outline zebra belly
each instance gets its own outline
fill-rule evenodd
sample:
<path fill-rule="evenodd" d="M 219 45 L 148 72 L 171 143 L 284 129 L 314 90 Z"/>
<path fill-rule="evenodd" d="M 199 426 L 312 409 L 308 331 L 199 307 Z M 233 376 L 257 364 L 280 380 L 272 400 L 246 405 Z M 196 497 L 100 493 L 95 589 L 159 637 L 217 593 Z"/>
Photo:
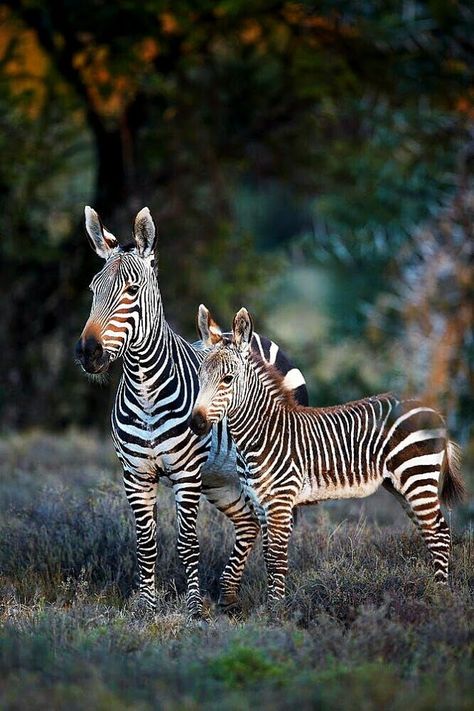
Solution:
<path fill-rule="evenodd" d="M 382 482 L 382 477 L 379 477 L 358 483 L 355 479 L 353 485 L 346 481 L 342 483 L 334 482 L 325 483 L 318 485 L 306 476 L 302 487 L 297 495 L 296 504 L 314 503 L 318 501 L 339 499 L 356 498 L 363 498 L 372 494 L 378 489 Z"/>

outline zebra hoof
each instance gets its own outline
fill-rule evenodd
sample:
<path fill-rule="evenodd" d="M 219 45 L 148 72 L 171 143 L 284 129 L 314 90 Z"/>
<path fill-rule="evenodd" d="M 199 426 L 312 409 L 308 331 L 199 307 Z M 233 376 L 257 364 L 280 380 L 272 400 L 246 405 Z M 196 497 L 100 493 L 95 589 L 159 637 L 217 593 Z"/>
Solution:
<path fill-rule="evenodd" d="M 193 612 L 189 612 L 186 617 L 186 625 L 194 629 L 207 629 L 209 625 L 208 620 L 204 618 L 202 613 L 197 611 Z"/>
<path fill-rule="evenodd" d="M 130 601 L 129 609 L 133 617 L 137 619 L 146 620 L 150 620 L 154 618 L 156 610 L 155 604 L 144 598 L 136 597 Z"/>
<path fill-rule="evenodd" d="M 267 602 L 266 606 L 267 610 L 267 614 L 275 618 L 279 619 L 283 617 L 286 613 L 286 607 L 284 598 L 270 598 Z"/>
<path fill-rule="evenodd" d="M 221 593 L 218 602 L 218 606 L 222 608 L 229 607 L 237 605 L 239 601 L 236 593 Z"/>
<path fill-rule="evenodd" d="M 225 596 L 221 595 L 218 602 L 218 607 L 220 611 L 230 616 L 234 616 L 239 615 L 242 611 L 239 599 L 234 593 L 233 595 L 227 595 Z"/>
<path fill-rule="evenodd" d="M 203 618 L 203 616 L 202 611 L 190 611 L 188 615 L 188 619 L 193 620 L 202 620 Z"/>

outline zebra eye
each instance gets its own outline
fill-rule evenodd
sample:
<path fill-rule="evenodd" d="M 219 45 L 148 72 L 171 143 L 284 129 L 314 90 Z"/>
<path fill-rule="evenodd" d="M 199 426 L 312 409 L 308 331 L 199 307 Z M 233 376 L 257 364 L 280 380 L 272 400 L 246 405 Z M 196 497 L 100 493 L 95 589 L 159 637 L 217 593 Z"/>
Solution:
<path fill-rule="evenodd" d="M 227 375 L 222 379 L 222 383 L 226 385 L 230 384 L 232 381 L 234 376 L 232 375 Z"/>
<path fill-rule="evenodd" d="M 126 293 L 130 295 L 134 295 L 138 292 L 139 288 L 139 286 L 137 285 L 129 285 L 125 290 Z"/>

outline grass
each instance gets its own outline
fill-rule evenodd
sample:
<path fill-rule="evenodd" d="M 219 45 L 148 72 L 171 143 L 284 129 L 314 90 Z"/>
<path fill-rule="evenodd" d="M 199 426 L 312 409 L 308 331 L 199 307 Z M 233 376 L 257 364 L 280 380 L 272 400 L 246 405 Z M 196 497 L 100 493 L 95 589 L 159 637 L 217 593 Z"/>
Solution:
<path fill-rule="evenodd" d="M 343 502 L 303 510 L 292 538 L 287 600 L 277 615 L 266 613 L 262 550 L 258 544 L 248 564 L 242 587 L 242 616 L 231 620 L 216 610 L 218 579 L 232 544 L 232 530 L 219 515 L 204 504 L 200 515 L 201 577 L 206 596 L 207 625 L 186 620 L 183 574 L 176 555 L 174 509 L 170 492 L 163 488 L 159 503 L 158 614 L 150 621 L 137 616 L 135 584 L 136 567 L 133 524 L 121 485 L 120 470 L 108 442 L 82 433 L 58 437 L 32 433 L 0 439 L 0 708 L 5 709 L 246 709 L 253 705 L 280 710 L 297 704 L 300 709 L 472 709 L 472 591 L 474 583 L 473 549 L 466 508 L 458 514 L 454 536 L 451 591 L 436 588 L 426 553 L 417 532 L 386 492 L 362 502 Z"/>

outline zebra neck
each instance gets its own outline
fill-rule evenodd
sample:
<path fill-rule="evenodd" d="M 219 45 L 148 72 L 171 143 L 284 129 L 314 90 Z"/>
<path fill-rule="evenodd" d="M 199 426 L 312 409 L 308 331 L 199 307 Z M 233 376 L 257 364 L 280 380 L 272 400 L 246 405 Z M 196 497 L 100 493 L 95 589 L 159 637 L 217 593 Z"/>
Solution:
<path fill-rule="evenodd" d="M 229 412 L 229 426 L 231 434 L 238 447 L 245 453 L 263 453 L 265 449 L 264 445 L 268 429 L 279 428 L 288 414 L 283 403 L 278 395 L 274 383 L 265 376 L 265 372 L 249 362 L 246 377 L 246 392 L 243 398 L 243 404 L 233 412 Z"/>
<path fill-rule="evenodd" d="M 144 411 L 151 410 L 167 395 L 168 391 L 179 389 L 181 368 L 177 367 L 176 360 L 179 352 L 182 348 L 182 339 L 173 332 L 160 310 L 157 318 L 150 329 L 148 337 L 141 342 L 139 346 L 131 346 L 127 351 L 124 357 L 123 368 L 123 384 L 128 392 L 140 405 Z"/>

